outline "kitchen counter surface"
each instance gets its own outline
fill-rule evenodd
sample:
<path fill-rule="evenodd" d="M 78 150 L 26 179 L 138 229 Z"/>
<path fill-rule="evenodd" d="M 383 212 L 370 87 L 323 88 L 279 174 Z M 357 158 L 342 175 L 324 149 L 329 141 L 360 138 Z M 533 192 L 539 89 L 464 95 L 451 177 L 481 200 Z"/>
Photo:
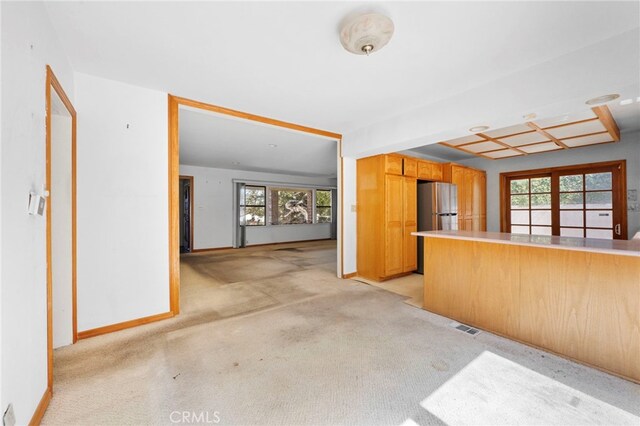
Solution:
<path fill-rule="evenodd" d="M 611 240 L 567 237 L 534 235 L 501 233 L 497 232 L 465 231 L 428 231 L 424 232 L 414 232 L 412 235 L 429 238 L 441 238 L 467 240 L 503 244 L 520 245 L 558 249 L 581 251 L 640 257 L 640 240 Z"/>

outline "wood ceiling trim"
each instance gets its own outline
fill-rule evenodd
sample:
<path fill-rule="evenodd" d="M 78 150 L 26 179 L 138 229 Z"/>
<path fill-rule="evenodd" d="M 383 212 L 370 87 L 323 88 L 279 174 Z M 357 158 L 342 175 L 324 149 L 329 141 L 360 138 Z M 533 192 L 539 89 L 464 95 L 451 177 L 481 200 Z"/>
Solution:
<path fill-rule="evenodd" d="M 598 120 L 598 117 L 593 117 L 595 118 L 590 118 L 581 120 L 573 121 L 552 126 L 544 127 L 541 129 L 546 130 L 553 129 L 584 123 L 593 121 Z"/>
<path fill-rule="evenodd" d="M 603 131 L 599 132 L 596 132 L 578 135 L 563 138 L 563 140 L 567 140 L 585 137 L 597 135 L 608 134 L 611 136 L 609 132 L 607 131 Z M 604 143 L 606 142 L 602 142 L 600 143 Z"/>
<path fill-rule="evenodd" d="M 562 149 L 573 149 L 588 146 L 617 142 L 620 140 L 620 131 L 609 109 L 606 105 L 594 107 L 591 109 L 596 115 L 596 117 L 564 123 L 552 126 L 544 127 L 539 126 L 532 121 L 523 123 L 533 130 L 499 136 L 498 138 L 492 137 L 484 133 L 477 133 L 474 135 L 484 140 L 469 142 L 458 145 L 451 145 L 444 141 L 439 144 L 473 155 L 492 160 L 497 160 L 503 158 L 511 158 L 516 156 L 536 154 L 546 152 L 550 152 L 554 150 L 548 150 L 537 152 L 527 152 L 518 148 L 533 146 L 552 142 Z M 601 121 L 606 130 L 561 138 L 553 137 L 547 130 L 595 121 Z M 512 146 L 498 139 L 501 139 L 536 132 L 549 140 L 514 146 Z M 591 136 L 604 134 L 609 134 L 614 141 L 608 142 L 598 142 L 585 145 L 571 146 L 567 145 L 562 141 Z M 503 148 L 479 152 L 472 152 L 464 147 L 487 142 L 493 142 Z M 514 156 L 494 158 L 484 155 L 501 151 L 505 149 L 509 149 L 520 153 Z"/>
<path fill-rule="evenodd" d="M 512 149 L 522 154 L 523 155 L 527 155 L 529 154 L 525 152 L 517 148 L 518 147 L 511 146 L 497 139 L 492 138 L 482 133 L 477 133 L 478 136 L 483 137 L 490 141 L 509 149 Z"/>
<path fill-rule="evenodd" d="M 448 144 L 445 142 L 440 142 L 439 144 L 452 148 L 462 151 L 466 153 L 482 157 L 487 159 L 491 159 L 493 160 L 494 159 L 483 155 L 482 154 L 482 153 L 470 151 L 466 149 L 462 148 L 460 148 L 460 145 L 452 145 Z M 483 142 L 488 142 L 486 141 L 480 141 Z"/>
<path fill-rule="evenodd" d="M 542 135 L 548 138 L 555 143 L 555 144 L 564 149 L 569 149 L 569 147 L 558 139 L 553 136 L 532 122 L 527 122 L 526 125 L 528 126 L 541 135 Z"/>
<path fill-rule="evenodd" d="M 593 107 L 592 110 L 598 117 L 613 139 L 614 141 L 618 142 L 620 139 L 620 132 L 618 127 L 609 109 L 605 104 L 601 106 Z"/>

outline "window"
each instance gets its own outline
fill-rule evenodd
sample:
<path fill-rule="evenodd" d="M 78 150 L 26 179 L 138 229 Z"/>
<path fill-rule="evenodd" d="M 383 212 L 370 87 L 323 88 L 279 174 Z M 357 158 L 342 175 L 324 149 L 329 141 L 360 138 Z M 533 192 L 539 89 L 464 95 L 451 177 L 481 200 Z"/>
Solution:
<path fill-rule="evenodd" d="M 316 190 L 316 223 L 332 223 L 332 195 L 330 190 Z"/>
<path fill-rule="evenodd" d="M 624 161 L 588 165 L 570 166 L 540 170 L 506 173 L 501 174 L 502 189 L 504 196 L 502 203 L 502 232 L 541 235 L 554 235 L 605 239 L 626 238 L 626 199 L 623 188 L 626 178 Z"/>
<path fill-rule="evenodd" d="M 271 215 L 270 223 L 274 225 L 303 224 L 308 224 L 313 223 L 312 208 L 311 200 L 312 200 L 312 189 L 288 188 L 269 188 L 269 203 Z"/>
<path fill-rule="evenodd" d="M 244 207 L 245 222 L 247 226 L 265 226 L 266 208 L 266 187 L 262 186 L 253 186 L 247 185 L 245 187 L 244 202 L 243 209 Z"/>
<path fill-rule="evenodd" d="M 510 180 L 510 221 L 512 233 L 544 235 L 552 235 L 551 186 L 551 176 L 539 176 L 535 177 L 518 178 Z"/>

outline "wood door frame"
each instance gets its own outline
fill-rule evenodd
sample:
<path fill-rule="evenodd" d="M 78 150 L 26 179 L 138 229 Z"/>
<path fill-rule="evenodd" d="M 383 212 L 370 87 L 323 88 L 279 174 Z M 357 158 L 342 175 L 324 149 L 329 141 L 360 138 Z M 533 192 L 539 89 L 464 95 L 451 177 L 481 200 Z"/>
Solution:
<path fill-rule="evenodd" d="M 544 168 L 500 173 L 500 228 L 501 232 L 509 232 L 508 203 L 508 198 L 510 194 L 508 183 L 509 179 L 525 176 L 542 175 L 548 175 L 553 176 L 562 172 L 580 172 L 586 169 L 609 168 L 615 168 L 619 169 L 620 179 L 619 183 L 620 189 L 619 193 L 613 193 L 614 198 L 613 203 L 620 207 L 620 223 L 622 239 L 628 239 L 628 228 L 627 205 L 626 193 L 627 189 L 626 160 L 619 160 L 571 165 Z M 552 190 L 552 198 L 555 197 Z M 614 237 L 615 235 L 615 223 L 614 225 Z M 552 216 L 554 211 L 552 207 Z"/>
<path fill-rule="evenodd" d="M 45 91 L 46 113 L 46 170 L 45 185 L 50 191 L 51 179 L 51 111 L 51 91 L 52 87 L 70 114 L 72 127 L 71 142 L 71 238 L 72 248 L 71 252 L 72 272 L 72 340 L 74 344 L 78 341 L 77 322 L 77 294 L 76 285 L 77 281 L 76 208 L 76 140 L 77 113 L 51 67 L 46 65 L 46 84 Z M 52 240 L 51 229 L 52 219 L 51 202 L 54 197 L 50 196 L 46 203 L 46 250 L 47 300 L 47 387 L 49 392 L 53 393 L 53 298 L 52 293 L 53 289 L 52 264 Z"/>
<path fill-rule="evenodd" d="M 340 216 L 339 221 L 340 232 L 338 238 L 338 244 L 340 248 L 340 264 L 338 272 L 339 277 L 344 277 L 344 232 L 343 219 L 344 201 L 343 180 L 344 172 L 342 150 L 342 135 L 340 134 L 244 112 L 168 94 L 168 191 L 169 255 L 169 294 L 170 310 L 173 315 L 178 315 L 180 311 L 180 264 L 179 241 L 179 136 L 179 107 L 184 106 L 207 111 L 223 115 L 311 134 L 337 141 L 337 158 L 340 184 L 338 188 L 340 192 L 339 201 Z"/>
<path fill-rule="evenodd" d="M 194 253 L 194 221 L 193 223 L 194 215 L 194 176 L 180 175 L 178 180 L 189 180 L 190 190 L 190 242 L 189 240 L 190 246 L 190 253 Z"/>

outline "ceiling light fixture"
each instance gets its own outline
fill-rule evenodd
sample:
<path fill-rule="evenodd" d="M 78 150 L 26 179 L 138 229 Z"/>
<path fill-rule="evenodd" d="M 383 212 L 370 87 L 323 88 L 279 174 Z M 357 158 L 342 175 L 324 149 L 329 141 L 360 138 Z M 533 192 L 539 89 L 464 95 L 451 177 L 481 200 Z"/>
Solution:
<path fill-rule="evenodd" d="M 620 95 L 618 94 L 608 94 L 601 96 L 597 97 L 587 100 L 585 103 L 589 105 L 595 105 L 604 103 L 612 101 L 620 97 Z"/>
<path fill-rule="evenodd" d="M 633 103 L 633 99 L 629 98 L 621 101 L 620 100 L 620 105 L 623 106 L 628 105 Z"/>
<path fill-rule="evenodd" d="M 489 129 L 489 126 L 483 125 L 479 126 L 471 127 L 469 130 L 469 131 L 475 133 L 481 132 L 486 130 Z"/>
<path fill-rule="evenodd" d="M 273 148 L 277 148 L 278 145 L 276 144 L 268 144 L 268 147 Z"/>
<path fill-rule="evenodd" d="M 340 40 L 344 48 L 349 52 L 360 55 L 368 55 L 379 50 L 387 44 L 391 38 L 394 32 L 394 25 L 390 18 L 384 15 L 377 13 L 368 13 L 366 14 L 358 15 L 345 19 L 340 30 Z"/>

